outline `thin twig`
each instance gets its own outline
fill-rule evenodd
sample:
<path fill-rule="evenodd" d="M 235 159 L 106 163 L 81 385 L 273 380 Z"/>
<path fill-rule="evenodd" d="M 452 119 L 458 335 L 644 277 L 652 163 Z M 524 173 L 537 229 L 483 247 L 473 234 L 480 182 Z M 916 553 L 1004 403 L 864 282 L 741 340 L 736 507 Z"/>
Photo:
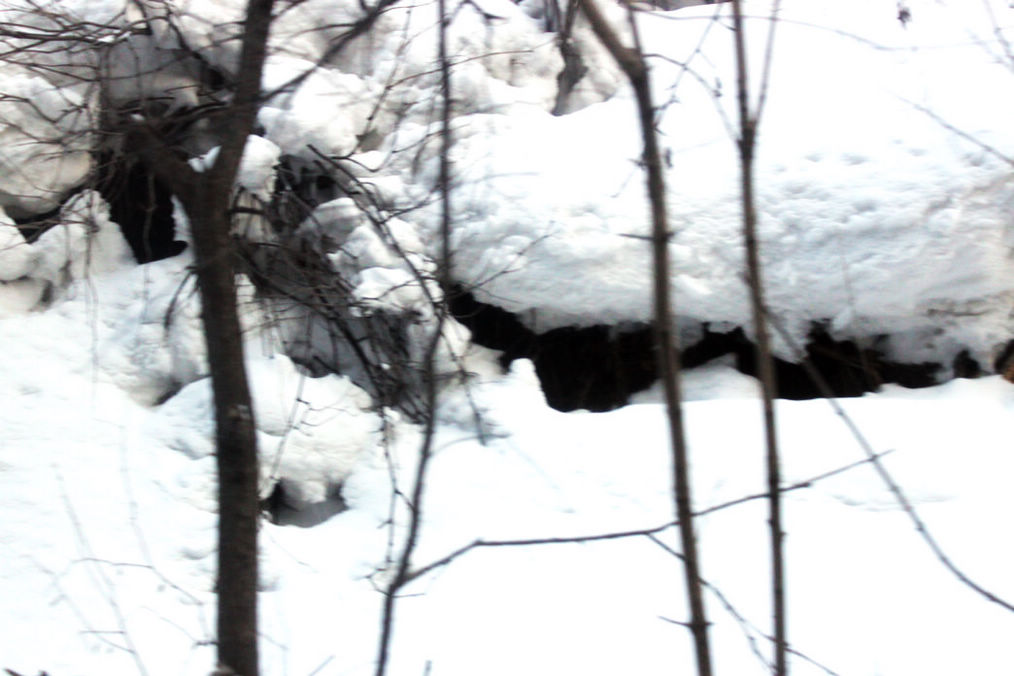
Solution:
<path fill-rule="evenodd" d="M 1014 158 L 1004 153 L 995 147 L 985 142 L 971 134 L 960 129 L 945 120 L 936 113 L 918 103 L 905 99 L 901 99 L 917 110 L 924 114 L 946 130 L 975 145 L 982 150 L 1008 164 L 1014 167 Z"/>
<path fill-rule="evenodd" d="M 425 279 L 418 279 L 421 288 L 436 310 L 436 324 L 424 358 L 425 413 L 424 434 L 415 473 L 412 496 L 409 505 L 408 533 L 397 561 L 394 576 L 385 592 L 375 676 L 385 676 L 390 654 L 396 605 L 401 589 L 411 581 L 411 560 L 417 546 L 421 530 L 424 492 L 436 433 L 438 398 L 437 363 L 444 330 L 449 318 L 449 299 L 451 291 L 451 251 L 450 247 L 452 214 L 450 170 L 451 132 L 451 66 L 447 49 L 447 37 L 449 18 L 445 0 L 438 0 L 438 50 L 441 78 L 441 142 L 438 187 L 440 196 L 441 244 L 438 275 L 441 291 L 439 300 L 429 294 Z"/>
<path fill-rule="evenodd" d="M 872 457 L 861 459 L 847 465 L 834 469 L 785 487 L 780 488 L 780 493 L 784 494 L 790 492 L 811 487 L 816 483 L 856 468 L 862 465 L 871 463 L 894 452 L 893 448 L 879 453 L 874 453 Z M 761 499 L 769 498 L 769 492 L 763 492 L 737 498 L 696 512 L 694 516 L 703 516 L 738 505 Z"/>
<path fill-rule="evenodd" d="M 476 549 L 484 548 L 572 544 L 578 544 L 641 537 L 651 537 L 668 529 L 679 526 L 679 522 L 675 520 L 653 527 L 575 536 L 560 536 L 505 540 L 484 540 L 479 538 L 426 565 L 411 571 L 406 578 L 406 583 L 417 579 L 441 567 L 448 565 L 461 556 Z M 780 489 L 783 494 L 812 487 L 819 482 L 874 461 L 867 458 L 816 475 Z M 752 501 L 768 499 L 769 494 L 765 492 L 745 496 L 715 505 L 693 513 L 694 517 L 708 515 Z M 888 450 L 873 456 L 878 459 L 892 452 Z"/>
<path fill-rule="evenodd" d="M 767 670 L 771 670 L 773 665 L 764 658 L 756 644 L 756 640 L 753 635 L 756 634 L 773 644 L 775 639 L 761 631 L 736 609 L 726 595 L 713 583 L 702 579 L 702 584 L 716 597 L 724 608 L 736 621 L 740 626 L 754 654 Z M 815 666 L 831 676 L 840 676 L 835 671 L 797 650 L 789 648 L 788 652 L 797 656 Z M 674 550 L 668 545 L 654 536 L 648 537 L 661 548 L 675 557 L 683 560 L 682 555 Z M 673 619 L 668 621 L 676 623 Z"/>
<path fill-rule="evenodd" d="M 455 550 L 443 557 L 411 572 L 408 576 L 408 581 L 416 579 L 436 569 L 449 564 L 461 556 L 475 549 L 484 548 L 571 544 L 605 541 L 652 535 L 663 531 L 678 525 L 677 520 L 652 528 L 604 533 L 581 536 L 571 536 L 536 538 L 509 540 L 487 540 L 477 539 Z"/>
<path fill-rule="evenodd" d="M 900 486 L 894 479 L 857 425 L 839 404 L 826 380 L 806 357 L 804 352 L 779 319 L 767 310 L 769 321 L 784 341 L 796 355 L 824 398 L 847 427 L 861 449 L 899 505 L 909 518 L 918 533 L 940 563 L 962 583 L 987 600 L 1000 606 L 1014 613 L 1014 604 L 996 595 L 969 578 L 949 557 L 929 530 Z"/>

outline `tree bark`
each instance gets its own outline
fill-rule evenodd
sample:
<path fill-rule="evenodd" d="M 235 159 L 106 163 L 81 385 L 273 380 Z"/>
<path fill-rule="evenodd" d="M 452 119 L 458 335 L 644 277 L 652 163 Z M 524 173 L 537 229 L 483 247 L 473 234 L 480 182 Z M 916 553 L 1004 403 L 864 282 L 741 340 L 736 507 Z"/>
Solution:
<path fill-rule="evenodd" d="M 273 0 L 250 0 L 243 25 L 241 53 L 233 99 L 224 113 L 230 121 L 212 166 L 199 173 L 180 158 L 152 127 L 138 126 L 127 132 L 128 144 L 169 187 L 181 202 L 190 222 L 196 273 L 202 308 L 202 319 L 215 408 L 219 512 L 217 594 L 217 655 L 219 667 L 238 676 L 259 676 L 257 601 L 258 571 L 259 475 L 255 420 L 246 371 L 242 329 L 237 308 L 235 255 L 230 212 L 235 182 L 247 139 L 254 127 L 261 96 L 261 80 L 272 16 Z"/>
<path fill-rule="evenodd" d="M 573 40 L 573 30 L 580 0 L 567 0 L 567 6 L 557 28 L 557 42 L 563 62 L 563 68 L 557 76 L 557 94 L 552 114 L 558 116 L 566 113 L 572 91 L 580 80 L 586 75 L 588 69 L 579 50 Z M 557 9 L 555 14 L 559 14 L 559 7 L 556 0 L 549 4 Z"/>
<path fill-rule="evenodd" d="M 656 343 L 669 420 L 673 465 L 674 500 L 684 561 L 684 575 L 691 618 L 688 625 L 694 641 L 698 676 L 711 676 L 712 666 L 707 622 L 700 571 L 700 562 L 693 524 L 692 497 L 689 476 L 689 455 L 685 439 L 679 377 L 679 350 L 677 337 L 673 331 L 668 247 L 669 235 L 663 164 L 657 141 L 649 73 L 640 46 L 633 49 L 625 46 L 600 13 L 594 0 L 581 0 L 583 10 L 599 40 L 610 52 L 630 81 L 636 96 L 644 150 L 643 157 L 647 175 L 647 191 L 651 208 L 654 279 L 654 304 Z"/>
<path fill-rule="evenodd" d="M 235 275 L 228 214 L 216 192 L 217 184 L 198 187 L 197 195 L 188 209 L 191 220 L 198 281 L 202 305 L 202 318 L 215 403 L 219 517 L 218 539 L 217 620 L 218 662 L 241 676 L 255 676 L 259 673 L 257 642 L 257 584 L 258 580 L 257 539 L 259 523 L 259 471 L 252 403 L 245 370 L 242 330 L 236 305 Z"/>
<path fill-rule="evenodd" d="M 258 574 L 259 480 L 257 445 L 252 402 L 246 375 L 242 334 L 237 307 L 230 208 L 234 184 L 248 136 L 253 129 L 259 104 L 262 74 L 274 0 L 250 0 L 243 28 L 242 47 L 235 94 L 229 113 L 233 122 L 226 133 L 213 166 L 197 182 L 191 205 L 184 203 L 190 216 L 209 365 L 214 390 L 219 498 L 218 603 L 217 628 L 219 663 L 241 676 L 259 676 L 257 597 Z"/>
<path fill-rule="evenodd" d="M 774 651 L 774 675 L 784 676 L 788 673 L 787 656 L 788 649 L 785 594 L 784 545 L 779 448 L 777 443 L 774 401 L 776 390 L 775 374 L 766 319 L 762 272 L 756 228 L 757 222 L 754 191 L 754 156 L 756 144 L 757 117 L 750 112 L 748 78 L 743 17 L 740 0 L 733 0 L 734 43 L 737 68 L 737 86 L 740 133 L 738 144 L 741 173 L 741 202 L 748 283 L 752 309 L 758 371 L 762 393 L 765 437 L 770 538 L 771 542 L 771 584 Z"/>

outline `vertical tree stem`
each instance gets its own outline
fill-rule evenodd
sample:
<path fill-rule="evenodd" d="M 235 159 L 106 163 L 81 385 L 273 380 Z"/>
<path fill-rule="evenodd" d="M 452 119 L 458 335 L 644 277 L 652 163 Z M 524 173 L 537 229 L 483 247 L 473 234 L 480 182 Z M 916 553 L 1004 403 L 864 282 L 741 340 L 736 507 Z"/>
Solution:
<path fill-rule="evenodd" d="M 671 304 L 668 242 L 670 236 L 668 222 L 663 165 L 657 141 L 649 73 L 641 50 L 625 47 L 592 0 L 581 0 L 583 10 L 599 40 L 610 52 L 630 81 L 635 93 L 642 136 L 644 165 L 647 171 L 647 191 L 651 209 L 652 227 L 654 317 L 656 344 L 669 419 L 670 439 L 673 457 L 673 492 L 684 563 L 685 582 L 691 618 L 688 624 L 694 642 L 698 676 L 711 676 L 712 665 L 700 570 L 700 562 L 694 530 L 688 452 L 685 437 L 679 378 L 679 359 L 678 336 L 674 333 Z"/>
<path fill-rule="evenodd" d="M 447 320 L 449 296 L 452 289 L 450 236 L 451 226 L 450 171 L 450 151 L 453 141 L 450 130 L 451 108 L 451 65 L 448 57 L 446 40 L 449 19 L 446 8 L 446 0 L 437 0 L 438 14 L 438 56 L 440 64 L 442 105 L 440 114 L 441 128 L 440 163 L 438 181 L 441 208 L 440 223 L 441 247 L 437 280 L 441 287 L 441 296 L 436 301 L 437 322 L 422 364 L 426 399 L 424 432 L 409 505 L 410 514 L 406 540 L 396 562 L 394 575 L 385 593 L 377 658 L 374 672 L 375 676 L 385 676 L 389 663 L 397 599 L 401 589 L 412 580 L 411 561 L 417 545 L 422 525 L 422 509 L 426 478 L 436 432 L 438 396 L 437 360 L 444 327 Z"/>
<path fill-rule="evenodd" d="M 215 402 L 219 508 L 217 603 L 218 662 L 240 676 L 259 676 L 257 597 L 258 576 L 259 480 L 258 458 L 252 400 L 247 380 L 241 326 L 238 316 L 229 207 L 246 140 L 253 128 L 260 97 L 262 74 L 272 16 L 273 0 L 250 0 L 243 25 L 242 44 L 235 96 L 229 111 L 231 124 L 212 167 L 195 184 L 190 199 L 182 198 L 191 221 L 203 322 Z"/>
<path fill-rule="evenodd" d="M 740 134 L 738 144 L 741 172 L 741 199 L 748 285 L 751 301 L 758 373 L 762 392 L 765 438 L 771 548 L 771 581 L 775 676 L 784 676 L 788 673 L 784 557 L 780 463 L 777 441 L 774 402 L 776 388 L 774 368 L 764 308 L 763 282 L 756 228 L 757 221 L 755 204 L 754 157 L 756 142 L 757 118 L 751 115 L 749 108 L 749 90 L 744 28 L 741 0 L 733 0 L 734 37 L 737 69 L 737 87 Z"/>

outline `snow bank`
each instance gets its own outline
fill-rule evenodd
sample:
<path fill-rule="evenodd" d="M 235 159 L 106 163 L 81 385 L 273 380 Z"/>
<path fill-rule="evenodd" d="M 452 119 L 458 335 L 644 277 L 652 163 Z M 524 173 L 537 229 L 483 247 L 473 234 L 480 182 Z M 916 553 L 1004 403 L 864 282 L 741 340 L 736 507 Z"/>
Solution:
<path fill-rule="evenodd" d="M 32 243 L 27 243 L 21 233 L 4 214 L 1 221 L 0 230 L 0 316 L 16 316 L 43 304 L 45 299 L 52 300 L 84 291 L 82 285 L 93 275 L 103 276 L 133 266 L 133 258 L 115 223 L 109 220 L 108 207 L 96 192 L 86 191 L 71 198 L 60 210 L 60 223 L 44 232 Z M 70 291 L 77 282 L 78 288 Z"/>
<path fill-rule="evenodd" d="M 322 502 L 334 491 L 376 442 L 374 435 L 379 431 L 380 423 L 376 415 L 366 412 L 371 403 L 370 398 L 346 378 L 333 376 L 313 380 L 299 373 L 285 356 L 275 355 L 270 358 L 254 359 L 248 364 L 261 459 L 263 497 L 270 495 L 276 483 L 281 482 L 288 505 L 298 509 Z M 214 454 L 214 416 L 210 381 L 206 377 L 190 384 L 159 407 L 153 416 L 148 434 L 192 459 L 208 458 Z"/>
<path fill-rule="evenodd" d="M 1008 312 L 1013 288 L 1010 165 L 980 144 L 1009 155 L 1013 144 L 1006 113 L 1014 105 L 1011 70 L 995 57 L 1000 46 L 980 7 L 972 12 L 962 4 L 912 3 L 912 20 L 904 27 L 884 3 L 784 2 L 777 33 L 769 95 L 762 122 L 757 169 L 762 242 L 770 306 L 799 341 L 816 321 L 825 324 L 838 339 L 904 333 L 891 356 L 907 361 L 951 359 L 963 345 L 985 364 L 1014 329 Z M 630 92 L 626 89 L 610 100 L 559 119 L 537 110 L 457 118 L 455 128 L 456 275 L 486 301 L 519 313 L 537 329 L 650 319 L 649 262 L 643 177 L 637 165 L 640 148 Z M 679 314 L 691 320 L 748 326 L 749 309 L 743 285 L 735 150 L 724 123 L 734 119 L 732 49 L 723 9 L 699 8 L 641 18 L 646 50 L 687 65 L 687 70 L 659 57 L 652 60 L 656 98 L 666 106 L 659 125 L 668 159 L 675 300 Z M 766 3 L 749 3 L 749 43 L 760 58 L 768 26 Z M 415 175 L 421 189 L 435 181 L 435 159 Z M 1001 3 L 990 3 L 998 21 L 1009 23 L 1011 10 Z M 752 82 L 760 80 L 758 57 Z"/>
<path fill-rule="evenodd" d="M 38 253 L 30 247 L 12 220 L 0 209 L 0 282 L 10 282 L 26 276 L 35 268 Z"/>
<path fill-rule="evenodd" d="M 798 341 L 818 322 L 839 340 L 892 336 L 883 346 L 892 360 L 949 362 L 961 349 L 987 364 L 1014 330 L 1008 310 L 1014 291 L 1010 262 L 1013 185 L 1009 177 L 1011 77 L 999 38 L 1012 10 L 995 0 L 970 9 L 961 4 L 912 1 L 907 23 L 881 2 L 792 1 L 781 7 L 757 163 L 761 235 L 770 307 Z M 631 95 L 580 21 L 573 36 L 590 69 L 562 117 L 551 116 L 561 58 L 537 6 L 499 1 L 457 11 L 448 38 L 454 66 L 455 276 L 484 300 L 518 313 L 535 329 L 650 320 L 646 213 Z M 318 152 L 340 156 L 364 150 L 349 171 L 376 188 L 380 207 L 412 208 L 401 217 L 434 254 L 436 212 L 426 204 L 439 169 L 432 134 L 436 114 L 435 7 L 394 7 L 364 36 L 333 52 L 334 39 L 363 12 L 357 4 L 312 1 L 279 13 L 264 81 L 274 94 L 260 112 L 271 163 L 288 154 L 310 162 Z M 641 16 L 640 25 L 651 62 L 669 173 L 676 308 L 685 326 L 700 322 L 749 328 L 747 299 L 743 288 L 735 152 L 727 130 L 734 117 L 733 64 L 726 5 Z M 86 101 L 65 79 L 83 63 L 72 59 L 50 84 L 36 75 L 11 70 L 10 86 L 40 102 L 44 114 L 31 113 L 15 98 L 7 102 L 10 167 L 0 186 L 0 203 L 19 213 L 49 208 L 85 176 L 91 164 L 82 148 L 62 146 L 82 115 L 63 115 Z M 136 64 L 120 58 L 123 87 L 149 87 L 112 98 L 175 96 L 169 107 L 186 104 L 200 73 L 182 62 L 157 83 L 134 75 L 168 63 L 185 43 L 221 72 L 233 72 L 239 42 L 232 37 L 244 3 L 218 3 L 213 12 L 182 0 L 167 7 L 177 16 L 173 31 L 157 20 L 149 41 L 115 33 L 138 13 L 115 2 L 68 4 L 71 13 L 94 10 L 111 21 L 110 48 L 136 52 Z M 750 50 L 760 71 L 771 3 L 749 2 Z M 262 166 L 243 183 L 259 195 L 271 192 Z M 391 287 L 399 283 L 387 273 L 367 271 Z M 776 340 L 780 356 L 793 357 L 787 346 Z M 342 228 L 321 215 L 320 228 Z"/>
<path fill-rule="evenodd" d="M 42 79 L 14 66 L 5 65 L 0 71 L 4 84 L 4 96 L 0 104 L 0 205 L 10 214 L 21 216 L 52 210 L 58 206 L 68 190 L 82 182 L 93 166 L 89 155 L 90 141 L 87 131 L 91 128 L 92 120 L 86 108 L 84 99 L 70 90 L 57 88 Z"/>
<path fill-rule="evenodd" d="M 37 256 L 36 266 L 32 273 L 33 277 L 49 282 L 58 289 L 66 288 L 71 282 L 84 280 L 91 275 L 105 275 L 133 266 L 134 260 L 127 244 L 123 238 L 117 225 L 109 219 L 108 207 L 99 194 L 93 191 L 87 191 L 74 197 L 60 211 L 60 224 L 45 231 L 32 246 Z"/>

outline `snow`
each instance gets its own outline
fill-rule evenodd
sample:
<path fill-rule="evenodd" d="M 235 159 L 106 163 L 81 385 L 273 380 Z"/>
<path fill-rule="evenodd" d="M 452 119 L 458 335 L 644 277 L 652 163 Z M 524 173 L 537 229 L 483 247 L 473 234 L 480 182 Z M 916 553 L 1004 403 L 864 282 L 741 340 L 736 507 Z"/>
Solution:
<path fill-rule="evenodd" d="M 85 132 L 91 121 L 84 108 L 84 101 L 72 91 L 55 87 L 15 66 L 5 65 L 0 71 L 4 81 L 4 97 L 0 104 L 0 163 L 4 178 L 0 190 L 0 206 L 10 213 L 21 215 L 51 210 L 58 206 L 65 193 L 82 181 L 91 169 L 91 159 L 87 152 L 89 145 Z"/>
<path fill-rule="evenodd" d="M 963 347 L 987 363 L 1010 330 L 1010 206 L 1013 195 L 1008 162 L 955 134 L 950 124 L 1002 153 L 1012 145 L 1004 115 L 1011 106 L 1010 70 L 988 46 L 993 27 L 944 4 L 924 3 L 912 8 L 915 20 L 905 29 L 876 3 L 807 9 L 807 3 L 786 3 L 779 28 L 757 162 L 762 235 L 770 306 L 799 343 L 817 322 L 841 339 L 890 334 L 912 334 L 893 356 L 950 361 Z M 460 220 L 455 232 L 457 275 L 477 285 L 480 299 L 526 315 L 539 331 L 561 326 L 646 321 L 649 317 L 647 218 L 642 177 L 636 165 L 640 147 L 629 90 L 563 118 L 530 107 L 458 119 L 453 160 L 463 183 L 454 193 Z M 683 75 L 676 91 L 671 86 L 682 70 L 661 58 L 652 62 L 657 99 L 672 99 L 659 124 L 672 164 L 669 176 L 676 309 L 688 319 L 749 326 L 749 307 L 741 276 L 737 163 L 726 125 L 734 116 L 732 54 L 726 31 L 705 20 L 714 8 L 641 19 L 646 49 L 688 64 L 694 77 Z M 763 49 L 767 22 L 757 22 L 748 38 L 758 53 Z M 429 161 L 416 184 L 435 180 L 436 160 Z M 989 105 L 967 104 L 981 99 L 972 90 L 990 92 Z M 557 271 L 570 263 L 576 269 L 566 276 Z M 792 356 L 787 346 L 778 342 L 779 353 Z"/>
<path fill-rule="evenodd" d="M 28 245 L 23 236 L 6 214 L 0 213 L 0 266 L 3 275 L 0 279 L 5 282 L 13 281 L 26 276 L 34 268 L 35 262 L 34 253 Z"/>
<path fill-rule="evenodd" d="M 11 669 L 85 673 L 133 671 L 131 660 L 81 629 L 127 630 L 151 673 L 205 673 L 210 655 L 192 642 L 208 638 L 214 515 L 210 409 L 192 385 L 158 409 L 141 408 L 121 391 L 56 362 L 47 381 L 63 383 L 58 396 L 39 386 L 37 369 L 7 363 L 1 508 L 18 518 L 3 520 L 4 596 L 15 625 L 0 640 L 0 652 Z M 624 666 L 646 673 L 667 673 L 691 656 L 682 630 L 658 617 L 683 618 L 678 562 L 646 539 L 473 552 L 413 586 L 399 618 L 395 673 L 417 673 L 427 660 L 443 673 L 511 673 L 524 668 L 545 674 L 567 665 L 584 673 L 611 673 Z M 465 426 L 442 427 L 427 499 L 427 522 L 419 562 L 432 560 L 479 536 L 488 539 L 577 535 L 659 526 L 671 518 L 664 416 L 656 404 L 635 405 L 607 414 L 560 414 L 544 407 L 528 364 L 520 362 L 510 376 L 480 386 L 472 392 L 499 434 L 484 447 Z M 971 673 L 992 673 L 1012 658 L 1004 638 L 1012 621 L 942 572 L 868 466 L 790 494 L 787 504 L 793 645 L 841 673 L 950 673 L 969 658 Z M 847 409 L 885 459 L 942 543 L 978 582 L 1009 596 L 1014 549 L 990 527 L 1012 508 L 1006 482 L 1013 463 L 1004 440 L 1014 407 L 1014 389 L 996 377 L 910 393 L 899 389 L 846 402 Z M 381 456 L 359 463 L 343 489 L 349 510 L 310 530 L 264 525 L 266 657 L 269 672 L 304 673 L 328 660 L 324 673 L 368 673 L 380 599 L 367 578 L 383 560 L 389 470 Z M 698 504 L 706 507 L 761 490 L 760 412 L 750 399 L 724 398 L 687 404 Z M 700 524 L 705 574 L 752 622 L 764 627 L 764 513 L 758 502 L 712 514 Z M 796 482 L 862 458 L 856 446 L 824 401 L 779 403 L 787 483 Z M 719 670 L 732 673 L 762 673 L 737 626 L 712 603 Z M 294 397 L 279 389 L 278 406 L 314 407 L 333 400 L 343 386 L 332 377 Z M 419 438 L 405 428 L 393 451 L 409 464 Z M 259 411 L 262 432 L 278 431 L 283 410 Z M 33 636 L 33 627 L 47 626 L 46 643 Z M 270 362 L 256 361 L 253 373 L 266 373 Z M 174 439 L 151 431 L 153 425 L 179 436 Z M 798 673 L 821 673 L 799 662 Z M 108 578 L 93 587 L 87 575 Z"/>
<path fill-rule="evenodd" d="M 275 55 L 268 59 L 265 68 L 264 86 L 270 90 L 283 87 L 296 74 L 306 72 L 306 76 L 293 94 L 276 96 L 259 111 L 258 120 L 265 128 L 266 137 L 284 148 L 291 149 L 293 154 L 313 161 L 318 157 L 310 148 L 326 155 L 348 155 L 356 149 L 359 136 L 367 131 L 377 94 L 357 75 L 325 70 L 315 70 L 314 63 Z M 341 115 L 335 115 L 335 109 L 343 111 Z"/>
<path fill-rule="evenodd" d="M 207 674 L 213 663 L 216 505 L 212 403 L 190 253 L 138 267 L 99 193 L 80 188 L 92 165 L 84 123 L 93 95 L 70 83 L 95 55 L 80 53 L 58 69 L 3 66 L 0 111 L 0 514 L 0 666 L 27 675 Z M 758 159 L 761 221 L 770 304 L 797 339 L 820 321 L 838 338 L 886 336 L 889 357 L 945 362 L 964 348 L 985 364 L 1012 335 L 1012 179 L 1009 70 L 990 21 L 1010 22 L 1007 4 L 910 0 L 910 24 L 897 23 L 895 2 L 784 1 Z M 290 6 L 277 24 L 265 81 L 277 87 L 323 58 L 323 68 L 268 101 L 259 117 L 265 135 L 248 138 L 238 183 L 250 202 L 270 200 L 281 158 L 356 153 L 348 170 L 386 207 L 414 206 L 376 229 L 361 201 L 343 194 L 320 205 L 296 230 L 348 283 L 352 329 L 369 329 L 370 318 L 402 318 L 412 364 L 441 330 L 438 374 L 468 372 L 442 388 L 415 567 L 425 566 L 472 542 L 583 536 L 660 527 L 673 520 L 667 421 L 656 388 L 612 413 L 561 413 L 548 408 L 532 364 L 518 359 L 502 374 L 491 351 L 468 345 L 467 330 L 433 315 L 437 212 L 430 198 L 436 174 L 433 6 L 398 7 L 340 55 L 325 52 L 342 22 L 360 17 L 359 4 L 311 0 Z M 646 214 L 631 96 L 582 23 L 575 36 L 593 72 L 560 116 L 552 116 L 559 57 L 537 6 L 496 0 L 462 8 L 450 33 L 455 66 L 453 252 L 456 278 L 536 327 L 646 321 L 650 313 Z M 265 674 L 371 674 L 392 548 L 406 533 L 406 504 L 425 431 L 345 374 L 310 377 L 297 363 L 299 345 L 323 339 L 308 318 L 262 302 L 249 278 L 239 276 L 240 304 L 262 464 L 262 496 L 281 485 L 288 508 L 324 515 L 339 494 L 347 509 L 315 525 L 262 525 L 261 642 Z M 860 445 L 826 401 L 777 402 L 785 484 L 790 638 L 793 647 L 839 674 L 892 676 L 1008 673 L 1013 616 L 958 582 L 937 560 L 869 463 L 814 481 L 865 458 Z M 668 674 L 693 668 L 680 564 L 672 528 L 652 540 L 642 536 L 595 542 L 477 548 L 415 580 L 399 600 L 391 674 Z M 944 550 L 978 585 L 1013 599 L 1014 546 L 1007 531 L 1014 386 L 994 375 L 915 391 L 895 386 L 840 404 L 908 496 Z M 742 281 L 734 148 L 716 110 L 732 110 L 731 47 L 713 6 L 640 17 L 646 48 L 692 65 L 689 75 L 662 57 L 651 61 L 657 98 L 670 101 L 658 123 L 669 153 L 675 295 L 682 327 L 748 325 Z M 769 674 L 751 648 L 770 654 L 766 512 L 762 499 L 710 511 L 698 523 L 704 575 L 747 622 L 737 620 L 708 593 L 717 674 Z M 685 373 L 686 409 L 696 507 L 709 509 L 765 491 L 757 383 L 721 359 Z M 138 63 L 123 62 L 121 98 L 169 95 L 171 108 L 193 102 L 195 75 L 181 62 L 161 79 L 132 80 L 185 42 L 224 72 L 234 66 L 237 43 L 225 38 L 243 3 L 175 1 L 180 29 L 133 37 Z M 143 5 L 83 0 L 60 5 L 122 29 Z M 58 207 L 58 225 L 27 241 L 12 220 Z M 794 675 L 827 673 L 802 657 L 791 658 Z M 767 21 L 754 21 L 750 47 L 761 54 Z M 271 243 L 274 234 L 258 220 L 253 240 Z M 750 14 L 764 17 L 769 3 L 756 0 Z M 51 15 L 18 15 L 43 26 Z"/>
<path fill-rule="evenodd" d="M 49 229 L 42 234 L 32 247 L 38 256 L 37 265 L 31 276 L 62 286 L 71 281 L 84 279 L 90 274 L 100 274 L 116 271 L 133 262 L 132 255 L 116 224 L 109 219 L 108 210 L 100 195 L 93 191 L 86 191 L 68 201 L 61 210 L 61 226 Z"/>
<path fill-rule="evenodd" d="M 281 149 L 269 140 L 260 136 L 251 135 L 247 137 L 243 150 L 236 182 L 238 186 L 257 199 L 268 200 L 273 192 L 276 178 L 275 168 L 279 161 Z M 206 171 L 214 165 L 218 157 L 220 148 L 216 146 L 200 157 L 189 161 L 196 171 Z"/>

